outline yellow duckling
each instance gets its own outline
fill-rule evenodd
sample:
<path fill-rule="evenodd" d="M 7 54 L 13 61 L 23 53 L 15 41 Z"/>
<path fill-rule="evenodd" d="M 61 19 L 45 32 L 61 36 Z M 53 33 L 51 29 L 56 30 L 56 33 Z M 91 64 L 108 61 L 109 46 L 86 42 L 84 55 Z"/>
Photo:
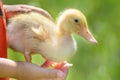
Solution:
<path fill-rule="evenodd" d="M 75 33 L 81 36 L 89 41 L 93 43 L 97 43 L 97 42 L 88 29 L 88 27 L 86 19 L 82 12 L 76 9 L 68 9 L 64 11 L 58 19 L 57 23 L 55 25 L 55 22 L 51 19 L 41 14 L 36 12 L 32 12 L 25 14 L 19 14 L 9 19 L 9 23 L 7 27 L 7 31 L 8 45 L 13 49 L 20 52 L 24 53 L 26 61 L 30 62 L 31 60 L 31 54 L 38 53 L 40 54 L 49 61 L 56 62 L 62 62 L 67 60 L 73 56 L 75 54 L 76 50 L 76 40 L 75 42 L 73 35 L 72 37 L 72 33 Z M 45 63 L 43 66 L 46 65 Z"/>

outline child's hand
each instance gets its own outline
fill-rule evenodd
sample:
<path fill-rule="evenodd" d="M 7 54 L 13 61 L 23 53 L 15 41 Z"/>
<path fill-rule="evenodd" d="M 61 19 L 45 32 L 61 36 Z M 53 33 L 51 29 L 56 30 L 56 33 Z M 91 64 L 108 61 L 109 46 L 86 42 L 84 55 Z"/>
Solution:
<path fill-rule="evenodd" d="M 41 8 L 36 7 L 28 5 L 18 4 L 20 5 L 3 5 L 4 8 L 6 13 L 7 17 L 8 18 L 20 13 L 28 13 L 32 11 L 37 12 L 45 16 L 51 20 L 53 20 L 50 14 L 46 11 Z"/>
<path fill-rule="evenodd" d="M 0 77 L 9 77 L 14 78 L 18 80 L 65 80 L 68 72 L 68 69 L 64 69 L 64 71 L 63 71 L 56 69 L 49 69 L 40 67 L 35 65 L 31 63 L 25 62 L 19 62 L 13 61 L 8 59 L 0 58 Z"/>
<path fill-rule="evenodd" d="M 26 7 L 23 5 L 5 5 L 2 7 L 4 7 L 6 12 L 27 12 L 31 11 L 31 9 L 27 7 Z"/>

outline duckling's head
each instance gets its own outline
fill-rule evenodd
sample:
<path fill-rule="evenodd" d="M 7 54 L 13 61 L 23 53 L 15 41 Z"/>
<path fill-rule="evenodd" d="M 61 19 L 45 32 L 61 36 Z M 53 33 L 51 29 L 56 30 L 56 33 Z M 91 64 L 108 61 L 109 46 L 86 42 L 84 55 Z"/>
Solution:
<path fill-rule="evenodd" d="M 80 11 L 76 9 L 68 9 L 64 11 L 58 19 L 58 22 L 57 23 L 59 28 L 63 33 L 66 32 L 70 34 L 72 33 L 76 33 L 83 37 L 89 41 L 93 43 L 97 43 L 97 42 L 93 36 L 90 32 L 88 28 L 87 22 L 85 17 L 83 13 Z"/>

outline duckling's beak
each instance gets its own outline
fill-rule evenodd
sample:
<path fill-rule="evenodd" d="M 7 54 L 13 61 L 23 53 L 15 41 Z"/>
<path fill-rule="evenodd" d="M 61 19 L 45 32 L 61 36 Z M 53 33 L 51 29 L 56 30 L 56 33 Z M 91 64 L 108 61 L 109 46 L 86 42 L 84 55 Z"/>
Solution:
<path fill-rule="evenodd" d="M 85 27 L 83 31 L 82 29 L 79 33 L 79 35 L 80 35 L 84 38 L 90 42 L 94 44 L 97 44 L 97 41 L 96 40 L 91 33 L 87 28 L 85 30 Z"/>

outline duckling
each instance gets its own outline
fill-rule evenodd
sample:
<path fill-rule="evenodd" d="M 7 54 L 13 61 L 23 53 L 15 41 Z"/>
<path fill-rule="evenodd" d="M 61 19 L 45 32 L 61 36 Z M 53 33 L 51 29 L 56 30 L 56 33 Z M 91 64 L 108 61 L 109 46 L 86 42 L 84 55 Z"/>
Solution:
<path fill-rule="evenodd" d="M 9 22 L 7 26 L 7 39 L 9 47 L 17 51 L 24 53 L 24 54 L 26 61 L 31 62 L 31 54 L 39 53 L 40 54 L 46 59 L 46 62 L 41 66 L 45 67 L 48 66 L 52 64 L 55 62 L 57 63 L 61 63 L 68 60 L 74 55 L 75 55 L 77 47 L 76 46 L 76 42 L 73 35 L 72 35 L 73 33 L 77 34 L 81 36 L 90 42 L 96 44 L 97 42 L 93 36 L 90 32 L 88 28 L 87 22 L 85 17 L 83 13 L 80 11 L 76 9 L 67 9 L 61 14 L 56 23 L 54 21 L 39 13 L 34 11 L 26 14 L 25 13 L 16 15 L 8 20 Z M 52 62 L 54 62 L 53 63 L 49 63 Z"/>

